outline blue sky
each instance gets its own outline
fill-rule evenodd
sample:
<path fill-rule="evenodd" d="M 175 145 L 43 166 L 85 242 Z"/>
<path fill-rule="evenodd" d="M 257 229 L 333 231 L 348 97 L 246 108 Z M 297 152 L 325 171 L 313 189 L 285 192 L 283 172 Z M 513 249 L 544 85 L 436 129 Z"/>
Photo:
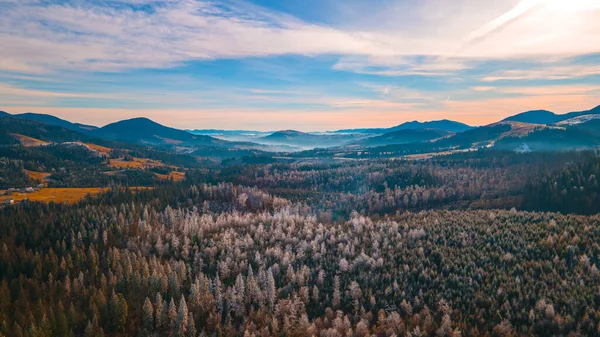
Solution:
<path fill-rule="evenodd" d="M 144 116 L 178 128 L 274 129 L 325 130 L 353 127 L 384 127 L 410 120 L 452 119 L 480 126 L 525 110 L 546 109 L 561 113 L 592 108 L 600 103 L 600 2 L 595 0 L 370 0 L 229 0 L 219 1 L 173 0 L 0 0 L 0 11 L 4 12 L 0 28 L 0 109 L 15 113 L 31 111 L 49 113 L 77 122 L 99 125 L 130 117 Z"/>

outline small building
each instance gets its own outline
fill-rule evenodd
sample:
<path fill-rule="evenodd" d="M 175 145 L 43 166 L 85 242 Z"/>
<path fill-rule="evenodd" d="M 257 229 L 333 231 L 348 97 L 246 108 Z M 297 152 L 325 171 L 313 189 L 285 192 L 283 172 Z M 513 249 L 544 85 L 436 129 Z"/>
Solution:
<path fill-rule="evenodd" d="M 13 205 L 15 201 L 13 200 L 15 199 L 10 198 L 4 201 L 5 206 L 6 205 Z"/>

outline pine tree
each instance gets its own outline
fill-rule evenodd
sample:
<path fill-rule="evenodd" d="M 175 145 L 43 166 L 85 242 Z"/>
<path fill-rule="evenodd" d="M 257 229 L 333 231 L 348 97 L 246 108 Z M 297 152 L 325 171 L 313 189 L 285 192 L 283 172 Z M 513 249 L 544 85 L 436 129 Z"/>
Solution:
<path fill-rule="evenodd" d="M 221 290 L 220 280 L 217 272 L 214 283 L 214 288 L 215 296 L 217 307 L 220 313 L 223 313 L 224 309 L 224 305 Z"/>
<path fill-rule="evenodd" d="M 188 324 L 188 309 L 186 301 L 184 296 L 182 296 L 180 301 L 176 319 L 174 333 L 175 331 L 175 336 L 180 337 L 184 337 L 185 335 Z"/>
<path fill-rule="evenodd" d="M 169 314 L 169 306 L 166 300 L 167 299 L 163 300 L 162 309 L 161 322 L 160 324 L 163 331 L 167 331 L 170 329 Z"/>
<path fill-rule="evenodd" d="M 169 327 L 172 331 L 175 331 L 175 324 L 177 317 L 177 309 L 173 298 L 171 298 L 168 308 L 167 313 L 167 323 Z"/>
<path fill-rule="evenodd" d="M 269 307 L 272 311 L 275 307 L 277 296 L 275 282 L 273 275 L 273 271 L 270 267 L 267 272 L 267 294 L 269 305 Z"/>
<path fill-rule="evenodd" d="M 238 274 L 235 285 L 236 296 L 238 303 L 239 306 L 242 307 L 244 303 L 245 294 L 246 292 L 244 280 L 241 274 Z"/>
<path fill-rule="evenodd" d="M 154 330 L 154 323 L 153 308 L 152 304 L 148 298 L 146 298 L 143 307 L 142 319 L 143 331 L 146 336 L 150 336 L 151 335 L 153 330 Z"/>
<path fill-rule="evenodd" d="M 188 319 L 188 323 L 186 331 L 186 336 L 189 337 L 196 337 L 197 335 L 197 330 L 195 325 L 195 321 L 193 313 L 190 313 Z"/>
<path fill-rule="evenodd" d="M 113 291 L 109 304 L 109 308 L 110 326 L 111 332 L 117 332 L 123 330 L 127 319 L 128 309 L 127 303 L 122 294 L 117 294 Z"/>
<path fill-rule="evenodd" d="M 340 281 L 339 276 L 336 275 L 334 278 L 333 300 L 332 303 L 333 307 L 335 308 L 339 308 L 341 303 L 340 286 Z"/>
<path fill-rule="evenodd" d="M 156 293 L 155 308 L 155 318 L 156 316 L 155 322 L 155 326 L 156 330 L 160 331 L 164 328 L 162 324 L 162 316 L 163 318 L 165 308 L 163 306 L 163 300 L 160 293 Z"/>
<path fill-rule="evenodd" d="M 194 282 L 192 284 L 190 288 L 189 302 L 190 306 L 193 310 L 197 310 L 199 307 L 201 303 L 201 298 L 199 280 L 196 278 Z"/>

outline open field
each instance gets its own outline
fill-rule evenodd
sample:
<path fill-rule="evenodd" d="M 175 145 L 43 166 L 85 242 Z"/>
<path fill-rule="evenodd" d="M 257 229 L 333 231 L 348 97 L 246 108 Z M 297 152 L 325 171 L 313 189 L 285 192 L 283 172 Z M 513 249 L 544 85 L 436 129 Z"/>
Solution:
<path fill-rule="evenodd" d="M 44 172 L 39 172 L 27 170 L 25 170 L 25 171 L 30 178 L 37 181 L 44 182 L 45 182 L 46 178 L 50 176 L 51 174 L 52 173 Z"/>
<path fill-rule="evenodd" d="M 12 134 L 23 146 L 27 147 L 42 146 L 48 145 L 51 143 L 41 140 L 22 135 L 18 134 Z"/>
<path fill-rule="evenodd" d="M 0 190 L 0 203 L 12 198 L 16 203 L 28 199 L 31 201 L 65 203 L 76 203 L 84 198 L 88 195 L 95 196 L 102 192 L 107 190 L 107 188 L 41 188 L 38 192 L 32 193 L 14 193 L 11 195 L 2 195 L 6 192 L 4 190 Z M 130 187 L 133 190 L 151 189 L 153 187 Z"/>
<path fill-rule="evenodd" d="M 117 159 L 110 159 L 110 166 L 114 168 L 122 169 L 127 168 L 134 168 L 139 169 L 155 167 L 161 167 L 166 166 L 162 162 L 145 158 L 135 158 L 131 161 L 126 161 L 121 158 Z"/>
<path fill-rule="evenodd" d="M 110 148 L 94 144 L 89 143 L 85 143 L 85 145 L 92 149 L 97 151 L 101 153 L 109 155 L 111 153 L 112 149 Z"/>
<path fill-rule="evenodd" d="M 160 179 L 163 180 L 168 180 L 169 178 L 174 179 L 172 180 L 176 182 L 183 181 L 185 178 L 185 172 L 178 172 L 174 171 L 167 174 L 161 174 L 155 173 L 155 176 Z"/>
<path fill-rule="evenodd" d="M 44 188 L 35 193 L 14 193 L 10 196 L 0 195 L 0 202 L 3 202 L 8 199 L 13 199 L 17 202 L 27 199 L 31 201 L 51 202 L 60 203 L 75 203 L 79 201 L 89 194 L 93 196 L 98 194 L 104 189 L 100 188 Z M 5 191 L 0 191 L 1 194 Z"/>

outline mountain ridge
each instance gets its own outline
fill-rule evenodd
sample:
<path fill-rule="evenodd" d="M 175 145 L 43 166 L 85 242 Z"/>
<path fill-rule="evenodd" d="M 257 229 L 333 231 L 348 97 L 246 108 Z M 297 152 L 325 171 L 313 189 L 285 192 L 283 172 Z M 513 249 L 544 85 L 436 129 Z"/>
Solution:
<path fill-rule="evenodd" d="M 206 145 L 224 144 L 225 142 L 209 136 L 195 135 L 185 131 L 165 126 L 149 119 L 145 117 L 136 117 L 111 123 L 96 130 L 93 133 L 107 139 L 133 142 L 138 143 L 161 144 L 165 143 L 175 145 L 179 143 L 192 143 Z"/>
<path fill-rule="evenodd" d="M 333 131 L 336 133 L 360 133 L 383 134 L 395 131 L 414 129 L 434 129 L 452 132 L 462 132 L 475 128 L 471 126 L 460 122 L 444 119 L 443 120 L 439 120 L 420 122 L 415 120 L 406 122 L 389 128 L 368 128 L 344 129 Z"/>
<path fill-rule="evenodd" d="M 144 117 L 138 117 L 114 122 L 99 128 L 67 121 L 51 115 L 33 113 L 17 114 L 13 115 L 0 111 L 0 116 L 37 122 L 43 125 L 54 125 L 94 138 L 109 141 L 119 141 L 142 145 L 162 146 L 175 151 L 194 151 L 201 147 L 205 148 L 204 154 L 216 148 L 233 150 L 269 150 L 276 152 L 286 152 L 293 147 L 297 149 L 318 148 L 336 148 L 401 146 L 416 151 L 445 151 L 451 149 L 462 149 L 475 148 L 483 146 L 492 147 L 501 139 L 510 138 L 503 141 L 505 147 L 521 141 L 540 142 L 540 135 L 547 135 L 570 148 L 596 145 L 597 122 L 589 123 L 596 115 L 600 116 L 600 105 L 589 110 L 577 111 L 559 115 L 547 110 L 534 110 L 523 112 L 485 126 L 472 127 L 462 123 L 446 119 L 426 122 L 410 121 L 390 128 L 372 129 L 349 129 L 326 133 L 306 132 L 295 130 L 282 130 L 269 133 L 263 132 L 233 139 L 213 137 L 209 135 L 201 135 L 163 125 Z M 581 135 L 573 131 L 576 125 L 580 125 Z M 226 130 L 208 130 L 222 135 Z M 230 131 L 237 134 L 255 131 Z M 535 146 L 541 149 L 554 147 Z M 570 132 L 562 132 L 566 127 Z"/>
<path fill-rule="evenodd" d="M 571 112 L 563 114 L 557 114 L 553 112 L 546 110 L 532 110 L 520 113 L 506 118 L 501 121 L 512 121 L 535 124 L 542 124 L 549 125 L 554 124 L 570 119 L 578 117 L 585 115 L 596 114 L 600 114 L 600 105 L 596 107 L 588 110 Z"/>
<path fill-rule="evenodd" d="M 42 114 L 38 113 L 28 112 L 29 113 L 24 113 L 12 115 L 13 116 L 19 118 L 35 121 L 47 124 L 59 126 L 69 130 L 78 131 L 85 133 L 89 133 L 99 128 L 98 127 L 79 123 L 74 123 L 49 114 Z"/>
<path fill-rule="evenodd" d="M 356 145 L 368 147 L 372 147 L 381 146 L 402 144 L 423 142 L 441 138 L 452 135 L 453 133 L 448 131 L 435 129 L 407 129 L 403 130 L 399 130 L 390 132 L 361 140 L 351 145 Z"/>

